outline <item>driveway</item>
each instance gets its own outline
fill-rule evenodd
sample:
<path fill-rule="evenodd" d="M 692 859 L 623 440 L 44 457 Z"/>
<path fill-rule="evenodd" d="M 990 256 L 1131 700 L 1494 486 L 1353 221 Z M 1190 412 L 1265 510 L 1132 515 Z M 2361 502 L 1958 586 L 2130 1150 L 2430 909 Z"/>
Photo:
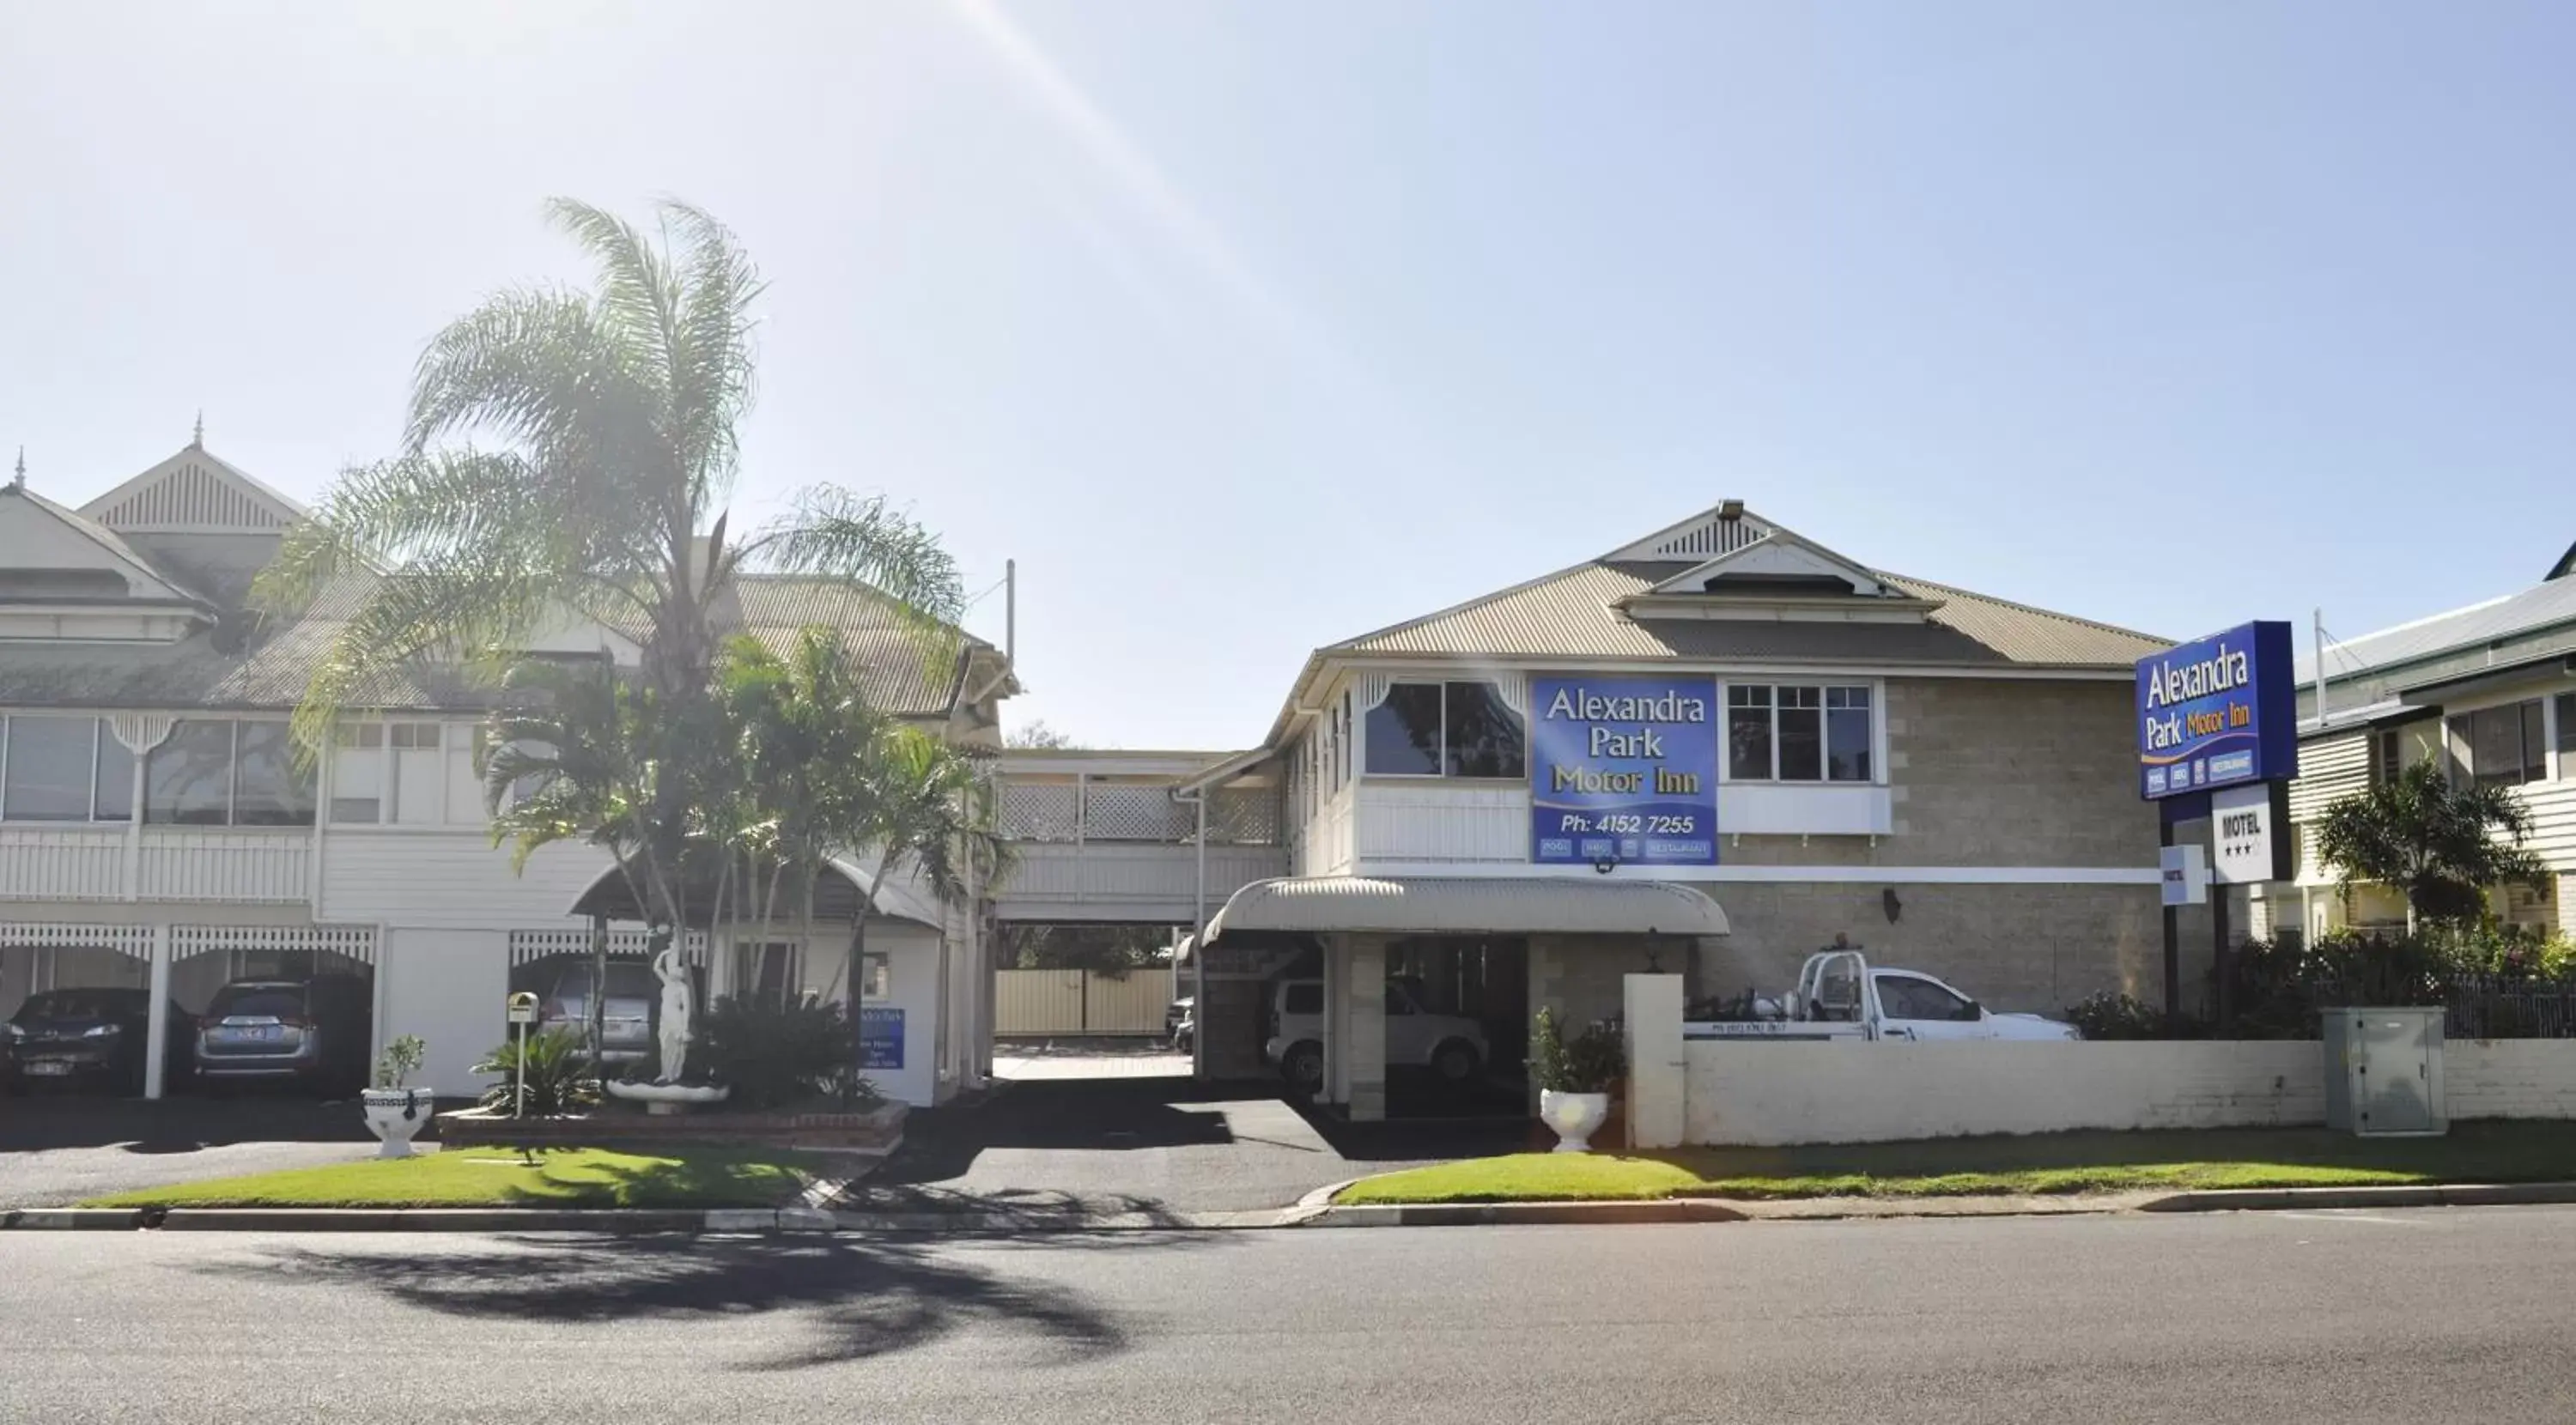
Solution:
<path fill-rule="evenodd" d="M 1175 1052 L 1161 1039 L 1074 1038 L 1005 1040 L 996 1045 L 993 1064 L 994 1077 L 1018 1083 L 1045 1080 L 1119 1078 L 1187 1077 L 1193 1072 L 1193 1058 L 1188 1052 Z"/>
<path fill-rule="evenodd" d="M 1533 1125 L 1341 1125 L 1301 1111 L 1257 1086 L 1214 1084 L 1183 1078 L 1123 1078 L 1082 1081 L 1034 1080 L 1007 1085 L 977 1106 L 918 1111 L 906 1121 L 904 1148 L 843 1197 L 843 1208 L 881 1212 L 968 1211 L 1019 1215 L 1036 1224 L 1069 1216 L 1111 1213 L 1186 1214 L 1282 1208 L 1317 1188 L 1369 1174 L 1523 1146 Z"/>
<path fill-rule="evenodd" d="M 375 1150 L 354 1103 L 260 1098 L 217 1100 L 175 1097 L 157 1101 L 97 1097 L 39 1096 L 0 1100 L 0 1207 L 63 1205 L 96 1196 L 189 1181 L 358 1160 Z"/>

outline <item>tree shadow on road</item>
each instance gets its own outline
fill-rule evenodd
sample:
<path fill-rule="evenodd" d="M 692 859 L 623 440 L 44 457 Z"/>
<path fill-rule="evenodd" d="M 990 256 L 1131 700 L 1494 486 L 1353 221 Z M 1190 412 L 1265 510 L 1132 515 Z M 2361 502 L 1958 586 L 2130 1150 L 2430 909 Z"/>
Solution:
<path fill-rule="evenodd" d="M 404 1304 L 451 1315 L 533 1323 L 688 1322 L 791 1313 L 811 1329 L 803 1344 L 738 1361 L 736 1370 L 789 1370 L 872 1358 L 915 1348 L 966 1329 L 1017 1338 L 1063 1364 L 1114 1355 L 1128 1345 L 1127 1332 L 1107 1309 L 1084 1293 L 1052 1282 L 1011 1278 L 932 1240 L 823 1238 L 731 1241 L 673 1236 L 633 1238 L 508 1237 L 471 1249 L 403 1250 L 281 1247 L 197 1270 L 259 1281 L 365 1287 Z M 1203 1235 L 1127 1232 L 1113 1238 L 1118 1248 L 1167 1250 L 1207 1244 Z M 1058 1234 L 1049 1245 L 1109 1245 L 1106 1235 Z M 721 1352 L 724 1339 L 710 1333 L 709 1348 Z"/>

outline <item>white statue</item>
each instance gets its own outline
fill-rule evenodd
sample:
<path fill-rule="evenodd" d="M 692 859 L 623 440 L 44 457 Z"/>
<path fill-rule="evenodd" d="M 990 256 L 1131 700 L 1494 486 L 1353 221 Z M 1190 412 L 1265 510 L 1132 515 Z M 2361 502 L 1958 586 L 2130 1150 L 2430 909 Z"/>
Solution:
<path fill-rule="evenodd" d="M 676 1084 L 683 1076 L 687 1047 L 692 1041 L 692 989 L 687 971 L 675 949 L 666 947 L 654 959 L 653 968 L 662 985 L 659 1042 L 662 1072 L 657 1083 Z"/>

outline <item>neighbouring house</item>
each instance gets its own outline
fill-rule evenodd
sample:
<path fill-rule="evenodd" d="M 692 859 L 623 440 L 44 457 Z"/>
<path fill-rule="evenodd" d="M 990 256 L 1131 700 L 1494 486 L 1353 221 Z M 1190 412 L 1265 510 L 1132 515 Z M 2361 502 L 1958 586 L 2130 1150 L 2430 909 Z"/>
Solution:
<path fill-rule="evenodd" d="M 2392 888 L 2363 885 L 2341 895 L 2335 871 L 2315 855 L 2313 826 L 2326 807 L 2418 763 L 2437 762 L 2453 777 L 2509 787 L 2530 813 L 2533 833 L 2526 843 L 2554 874 L 2542 887 L 2494 887 L 2489 904 L 2500 919 L 2533 928 L 2576 930 L 2576 695 L 2576 549 L 2569 550 L 2538 584 L 2502 597 L 2346 640 L 2316 639 L 2297 669 L 2301 685 L 2300 776 L 2290 788 L 2290 808 L 2300 851 L 2295 881 L 2254 889 L 2248 922 L 2256 935 L 2303 929 L 2312 936 L 2340 928 L 2402 929 L 2409 919 L 2404 896 Z"/>
<path fill-rule="evenodd" d="M 1965 987 L 1999 1010 L 2053 1010 L 2098 990 L 2162 993 L 2157 814 L 2137 797 L 2132 704 L 2135 662 L 2168 640 L 1878 569 L 1728 502 L 1571 567 L 1314 652 L 1260 747 L 1170 779 L 1181 801 L 1259 777 L 1283 788 L 1280 873 L 1243 884 L 1240 870 L 1198 883 L 1208 914 L 1190 953 L 1203 1073 L 1259 1074 L 1282 1034 L 1312 1033 L 1322 1045 L 1320 1094 L 1360 1119 L 1387 1112 L 1388 1068 L 1419 1057 L 1411 1014 L 1482 1023 L 1489 1063 L 1518 1066 L 1527 1014 L 1547 1004 L 1579 1021 L 1618 1013 L 1622 975 L 1656 967 L 1685 974 L 1695 999 L 1788 985 L 1804 955 L 1841 939 Z M 1973 1003 L 1917 1005 L 1922 1015 L 1974 1016 Z M 1282 991 L 1281 980 L 1321 980 L 1321 991 Z"/>
<path fill-rule="evenodd" d="M 473 751 L 488 694 L 434 674 L 370 692 L 368 711 L 344 719 L 326 756 L 291 756 L 287 722 L 349 602 L 326 595 L 303 619 L 270 629 L 240 611 L 250 582 L 304 510 L 196 443 L 74 510 L 18 482 L 0 490 L 0 1018 L 32 991 L 82 985 L 157 985 L 153 1094 L 187 1076 L 190 1050 L 157 1021 L 167 999 L 192 1014 L 228 979 L 333 972 L 369 983 L 375 1045 L 412 1033 L 429 1042 L 425 1081 L 443 1094 L 483 1088 L 470 1066 L 504 1037 L 504 1000 L 516 989 L 547 996 L 591 948 L 589 910 L 615 879 L 606 853 L 576 844 L 541 849 L 519 875 L 492 842 Z M 843 867 L 816 925 L 775 930 L 758 945 L 692 931 L 684 947 L 707 995 L 847 996 L 849 914 L 869 906 L 865 1000 L 878 1011 L 871 1077 L 894 1098 L 928 1105 L 976 1081 L 987 1063 L 984 917 L 892 876 L 879 888 Z M 932 669 L 879 605 L 839 587 L 796 578 L 745 576 L 724 620 L 781 647 L 807 625 L 834 627 L 867 658 L 879 705 L 968 747 L 998 748 L 997 703 L 1017 690 L 1002 651 L 966 638 L 952 668 Z M 637 647 L 626 631 L 569 617 L 533 651 L 634 662 Z M 629 959 L 645 949 L 640 925 L 612 933 L 611 953 Z"/>

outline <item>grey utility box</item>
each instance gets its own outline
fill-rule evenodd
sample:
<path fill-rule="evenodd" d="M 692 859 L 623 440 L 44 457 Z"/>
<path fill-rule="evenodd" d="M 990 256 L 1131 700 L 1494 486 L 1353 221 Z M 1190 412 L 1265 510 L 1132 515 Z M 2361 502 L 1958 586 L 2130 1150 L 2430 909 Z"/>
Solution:
<path fill-rule="evenodd" d="M 2396 1007 L 2388 1008 L 2339 1008 L 2322 1011 L 2327 1127 L 2363 1135 L 2443 1135 L 2448 1127 L 2443 1077 L 2444 1009 L 2440 1007 Z"/>

